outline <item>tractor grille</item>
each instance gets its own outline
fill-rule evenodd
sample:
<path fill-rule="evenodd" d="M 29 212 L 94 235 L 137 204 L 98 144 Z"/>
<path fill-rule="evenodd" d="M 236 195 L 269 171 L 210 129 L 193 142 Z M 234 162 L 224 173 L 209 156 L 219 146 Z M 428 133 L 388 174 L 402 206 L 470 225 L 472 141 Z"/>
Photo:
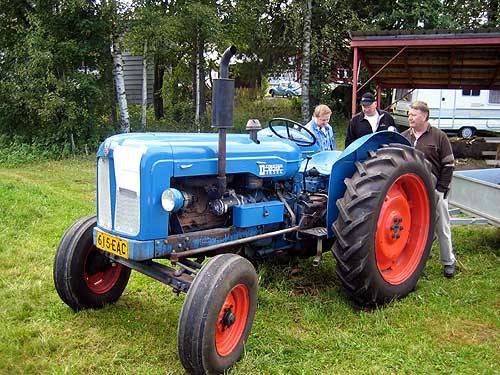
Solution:
<path fill-rule="evenodd" d="M 115 230 L 132 235 L 138 234 L 140 222 L 139 201 L 137 193 L 133 191 L 122 188 L 118 188 L 116 194 L 115 225 Z"/>
<path fill-rule="evenodd" d="M 109 159 L 102 157 L 98 159 L 97 167 L 98 189 L 98 225 L 104 228 L 108 229 L 112 229 L 111 210 L 110 181 Z"/>
<path fill-rule="evenodd" d="M 98 187 L 98 225 L 109 230 L 115 230 L 130 235 L 138 235 L 140 228 L 140 211 L 139 196 L 135 191 L 120 187 L 116 183 L 116 178 L 110 174 L 110 163 L 108 158 L 102 157 L 98 159 L 97 171 Z M 111 186 L 112 178 L 116 187 L 116 193 L 111 195 Z M 116 199 L 114 206 L 114 226 L 112 220 L 113 216 L 112 207 L 112 196 Z"/>

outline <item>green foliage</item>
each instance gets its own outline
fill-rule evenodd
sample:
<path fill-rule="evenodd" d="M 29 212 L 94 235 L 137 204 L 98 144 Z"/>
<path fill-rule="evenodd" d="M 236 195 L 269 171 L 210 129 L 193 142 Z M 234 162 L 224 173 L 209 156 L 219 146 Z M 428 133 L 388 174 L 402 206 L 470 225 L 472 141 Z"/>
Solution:
<path fill-rule="evenodd" d="M 190 65 L 181 61 L 170 69 L 165 72 L 163 90 L 163 99 L 165 111 L 165 119 L 167 122 L 180 123 L 192 123 L 194 120 L 194 111 L 191 99 L 192 95 L 191 76 Z"/>
<path fill-rule="evenodd" d="M 269 120 L 277 117 L 288 118 L 296 121 L 300 121 L 300 104 L 298 98 L 289 99 L 285 98 L 272 98 L 266 97 L 259 99 L 251 99 L 255 94 L 256 89 L 236 89 L 234 121 L 234 129 L 231 131 L 238 133 L 244 133 L 247 121 L 250 119 L 258 119 L 261 123 L 262 127 L 266 127 Z"/>
<path fill-rule="evenodd" d="M 269 120 L 276 117 L 282 117 L 289 118 L 293 120 L 299 120 L 300 116 L 300 98 L 294 98 L 289 99 L 283 98 L 261 98 L 259 89 L 236 89 L 234 113 L 233 117 L 234 123 L 234 128 L 230 129 L 230 132 L 237 133 L 245 133 L 245 129 L 247 121 L 252 118 L 258 118 L 264 128 Z M 175 106 L 166 107 L 166 114 L 164 118 L 156 121 L 151 107 L 148 112 L 148 131 L 187 132 L 197 132 L 198 130 L 192 118 L 192 105 L 190 101 L 177 101 Z M 138 131 L 140 128 L 140 106 L 130 106 L 131 126 L 133 131 Z M 200 130 L 203 132 L 216 132 L 210 126 L 210 120 L 202 124 Z M 209 112 L 207 118 L 211 120 L 211 113 Z"/>
<path fill-rule="evenodd" d="M 108 130 L 104 116 L 110 107 L 109 88 L 110 82 L 105 79 L 107 70 L 111 69 L 105 21 L 94 3 L 74 0 L 62 3 L 56 2 L 41 2 L 34 7 L 18 5 L 17 11 L 24 11 L 25 29 L 17 31 L 16 39 L 9 40 L 9 44 L 2 51 L 4 55 L 0 63 L 0 132 L 10 137 L 15 136 L 27 142 L 41 142 L 55 145 L 70 142 L 71 137 L 78 144 L 83 146 L 96 136 Z"/>
<path fill-rule="evenodd" d="M 499 27 L 498 8 L 498 0 L 447 0 L 443 1 L 437 0 L 420 0 L 416 1 L 412 0 L 392 1 L 385 0 L 383 1 L 374 1 L 372 5 L 366 8 L 364 17 L 371 17 L 372 21 L 365 26 L 369 29 L 378 30 L 388 30 L 399 29 L 404 30 L 433 29 L 472 30 L 480 28 Z"/>
<path fill-rule="evenodd" d="M 70 154 L 70 147 L 69 143 L 59 146 L 46 141 L 34 141 L 29 144 L 16 137 L 9 139 L 5 136 L 0 136 L 0 165 L 12 167 L 38 161 L 57 159 L 68 157 Z"/>
<path fill-rule="evenodd" d="M 26 139 L 16 136 L 12 137 L 8 137 L 4 135 L 0 135 L 0 166 L 13 167 L 46 160 L 56 160 L 65 159 L 71 156 L 86 154 L 94 154 L 98 147 L 102 139 L 97 137 L 89 138 L 85 144 L 75 145 L 75 149 L 70 142 L 58 143 L 49 138 L 45 137 L 39 139 L 35 138 L 31 142 L 27 142 Z"/>
<path fill-rule="evenodd" d="M 303 1 L 293 0 L 181 0 L 175 1 L 135 0 L 128 9 L 125 2 L 115 0 L 99 1 L 74 0 L 20 1 L 0 0 L 0 133 L 19 142 L 61 146 L 74 141 L 77 149 L 92 145 L 103 136 L 117 131 L 113 111 L 115 99 L 113 90 L 111 57 L 109 49 L 111 36 L 124 35 L 127 48 L 136 54 L 142 54 L 147 40 L 149 60 L 154 61 L 157 84 L 155 90 L 156 108 L 164 104 L 164 122 L 150 122 L 154 128 L 169 124 L 168 129 L 199 129 L 194 125 L 196 76 L 207 77 L 210 69 L 217 70 L 218 56 L 228 45 L 233 44 L 238 48 L 238 64 L 231 67 L 231 75 L 236 78 L 238 87 L 256 87 L 252 99 L 261 99 L 265 91 L 265 75 L 294 72 L 301 65 L 303 37 Z M 352 2 L 347 0 L 313 1 L 312 22 L 311 76 L 310 94 L 312 107 L 320 102 L 330 105 L 337 113 L 347 114 L 350 110 L 350 100 L 343 92 L 340 98 L 328 85 L 336 68 L 350 66 L 349 30 L 410 29 L 473 29 L 499 26 L 498 0 L 417 0 Z M 210 91 L 202 83 L 201 128 L 206 129 L 209 122 L 204 116 L 205 102 L 210 103 Z"/>
<path fill-rule="evenodd" d="M 242 72 L 245 81 L 249 82 L 251 87 L 256 83 L 260 85 L 263 76 L 269 73 L 294 70 L 294 61 L 301 49 L 297 34 L 293 29 L 293 25 L 291 21 L 290 1 L 284 0 L 248 0 L 246 1 L 223 1 L 221 5 L 221 13 L 225 15 L 222 21 L 226 33 L 222 36 L 219 48 L 221 49 L 230 44 L 234 44 L 238 49 L 238 53 L 245 57 L 245 63 L 253 67 L 253 79 Z"/>

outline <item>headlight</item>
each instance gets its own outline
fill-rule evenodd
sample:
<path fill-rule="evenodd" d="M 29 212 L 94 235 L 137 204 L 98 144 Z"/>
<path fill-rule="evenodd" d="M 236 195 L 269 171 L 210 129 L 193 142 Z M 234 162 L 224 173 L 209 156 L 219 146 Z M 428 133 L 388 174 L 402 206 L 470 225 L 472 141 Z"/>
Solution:
<path fill-rule="evenodd" d="M 184 205 L 185 198 L 182 192 L 176 189 L 171 188 L 166 190 L 162 193 L 161 201 L 162 207 L 168 212 L 175 212 L 182 208 Z"/>

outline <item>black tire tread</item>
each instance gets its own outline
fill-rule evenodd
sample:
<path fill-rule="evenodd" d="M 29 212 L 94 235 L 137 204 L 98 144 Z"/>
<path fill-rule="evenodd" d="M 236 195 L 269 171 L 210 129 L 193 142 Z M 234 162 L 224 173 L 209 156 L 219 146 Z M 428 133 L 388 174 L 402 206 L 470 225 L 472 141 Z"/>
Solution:
<path fill-rule="evenodd" d="M 68 269 L 67 265 L 69 260 L 72 256 L 76 245 L 76 240 L 82 236 L 89 226 L 96 222 L 96 218 L 95 215 L 91 215 L 82 218 L 73 223 L 64 233 L 57 249 L 54 261 L 53 274 L 56 290 L 63 301 L 69 306 L 75 310 L 80 310 L 84 307 L 79 302 L 71 287 L 69 282 L 71 279 L 67 274 Z"/>
<path fill-rule="evenodd" d="M 381 278 L 378 274 L 378 270 L 373 270 L 374 264 L 370 257 L 370 243 L 374 242 L 375 235 L 374 224 L 378 217 L 376 212 L 383 192 L 394 171 L 412 165 L 418 170 L 422 169 L 423 179 L 428 190 L 432 189 L 432 195 L 435 181 L 431 173 L 430 164 L 420 152 L 411 147 L 399 144 L 391 144 L 371 153 L 364 163 L 356 162 L 356 170 L 353 176 L 345 180 L 346 190 L 344 197 L 338 200 L 336 204 L 339 210 L 339 216 L 332 226 L 336 240 L 333 250 L 333 254 L 337 261 L 336 272 L 347 292 L 360 306 L 372 306 L 386 303 L 395 298 L 402 297 L 413 289 L 427 259 L 432 241 L 432 234 L 428 239 L 422 261 L 423 265 L 418 267 L 407 286 L 401 287 L 398 293 L 387 292 L 389 288 L 380 287 Z M 430 232 L 433 231 L 434 215 L 434 202 L 431 202 L 431 225 Z"/>
<path fill-rule="evenodd" d="M 249 334 L 256 308 L 257 292 L 257 276 L 251 263 L 246 259 L 234 254 L 222 254 L 214 257 L 204 266 L 196 277 L 189 290 L 183 305 L 179 319 L 177 339 L 178 345 L 178 352 L 181 362 L 186 370 L 192 374 L 204 374 L 219 373 L 234 364 L 243 353 L 243 347 L 238 347 L 227 356 L 226 363 L 211 363 L 206 354 L 206 346 L 212 344 L 205 341 L 211 339 L 205 336 L 207 320 L 215 307 L 215 299 L 221 287 L 241 277 L 249 280 L 250 307 L 247 325 L 242 337 L 242 343 L 244 344 Z"/>
<path fill-rule="evenodd" d="M 61 299 L 70 307 L 76 311 L 88 308 L 100 308 L 107 304 L 115 302 L 120 297 L 128 282 L 131 272 L 130 268 L 123 266 L 120 276 L 112 290 L 102 295 L 95 298 L 89 298 L 89 291 L 76 286 L 76 282 L 75 278 L 78 277 L 74 272 L 74 263 L 78 261 L 84 254 L 80 253 L 81 241 L 86 241 L 85 237 L 92 229 L 96 224 L 96 215 L 91 215 L 78 220 L 69 227 L 64 233 L 58 246 L 54 260 L 53 273 L 54 284 L 57 292 Z"/>

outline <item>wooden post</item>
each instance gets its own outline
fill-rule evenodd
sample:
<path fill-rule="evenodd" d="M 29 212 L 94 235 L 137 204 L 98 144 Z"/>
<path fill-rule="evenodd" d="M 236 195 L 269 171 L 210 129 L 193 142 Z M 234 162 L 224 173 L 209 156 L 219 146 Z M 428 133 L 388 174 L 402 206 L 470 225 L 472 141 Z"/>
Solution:
<path fill-rule="evenodd" d="M 381 88 L 380 84 L 377 83 L 376 88 L 376 96 L 377 104 L 377 108 L 380 108 L 381 104 Z"/>
<path fill-rule="evenodd" d="M 352 118 L 356 114 L 356 110 L 357 104 L 356 105 L 357 95 L 358 71 L 358 48 L 356 47 L 354 48 L 353 67 L 352 89 L 352 107 L 351 116 Z"/>

